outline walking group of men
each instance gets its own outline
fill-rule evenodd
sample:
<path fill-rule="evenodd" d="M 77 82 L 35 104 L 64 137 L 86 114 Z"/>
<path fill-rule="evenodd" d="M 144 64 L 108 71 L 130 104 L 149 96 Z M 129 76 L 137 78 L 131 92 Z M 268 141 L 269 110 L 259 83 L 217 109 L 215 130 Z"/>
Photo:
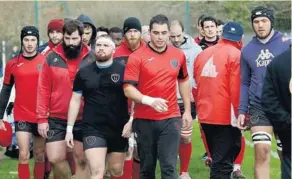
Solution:
<path fill-rule="evenodd" d="M 223 24 L 211 16 L 202 15 L 198 21 L 199 36 L 194 38 L 184 32 L 184 26 L 180 21 L 176 20 L 170 22 L 166 16 L 160 14 L 152 17 L 148 26 L 142 26 L 138 18 L 132 17 L 125 19 L 122 30 L 116 27 L 109 30 L 95 27 L 91 19 L 85 15 L 81 15 L 76 19 L 54 19 L 48 23 L 48 32 L 49 42 L 39 48 L 39 30 L 33 26 L 26 26 L 21 31 L 21 53 L 7 63 L 3 85 L 0 95 L 0 118 L 2 119 L 9 99 L 12 87 L 16 88 L 14 111 L 15 128 L 19 149 L 18 175 L 20 179 L 27 179 L 31 177 L 28 163 L 30 138 L 34 139 L 34 153 L 35 164 L 33 177 L 37 179 L 48 178 L 51 166 L 55 179 L 70 179 L 69 172 L 77 179 L 103 179 L 108 171 L 111 179 L 155 179 L 157 159 L 161 169 L 161 179 L 191 179 L 188 171 L 192 150 L 192 141 L 191 136 L 197 112 L 204 144 L 207 153 L 211 179 L 243 178 L 240 167 L 244 155 L 245 143 L 242 133 L 250 123 L 252 139 L 255 147 L 255 179 L 268 179 L 272 133 L 282 142 L 282 179 L 290 179 L 291 161 L 291 110 L 290 93 L 289 89 L 291 57 L 290 40 L 274 29 L 275 20 L 273 10 L 261 6 L 251 10 L 251 23 L 256 35 L 242 50 L 243 28 L 239 23 L 231 21 L 225 23 L 222 30 L 218 27 Z M 0 119 L 0 132 L 9 131 L 10 126 Z M 180 171 L 178 176 L 176 166 L 179 157 Z M 1 144 L 5 144 L 5 139 L 1 139 Z"/>

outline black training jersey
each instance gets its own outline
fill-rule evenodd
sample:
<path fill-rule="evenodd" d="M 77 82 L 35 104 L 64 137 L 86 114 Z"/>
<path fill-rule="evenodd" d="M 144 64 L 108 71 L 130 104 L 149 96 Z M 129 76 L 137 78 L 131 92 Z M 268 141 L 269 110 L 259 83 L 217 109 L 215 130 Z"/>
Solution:
<path fill-rule="evenodd" d="M 128 112 L 127 99 L 124 94 L 123 87 L 123 79 L 125 67 L 124 65 L 114 60 L 111 66 L 105 67 L 98 67 L 95 62 L 85 67 L 80 69 L 76 75 L 73 88 L 74 92 L 82 93 L 84 100 L 83 125 L 86 126 L 90 125 L 99 131 L 101 135 L 104 135 L 110 137 L 113 135 L 121 135 L 124 126 L 129 118 Z"/>

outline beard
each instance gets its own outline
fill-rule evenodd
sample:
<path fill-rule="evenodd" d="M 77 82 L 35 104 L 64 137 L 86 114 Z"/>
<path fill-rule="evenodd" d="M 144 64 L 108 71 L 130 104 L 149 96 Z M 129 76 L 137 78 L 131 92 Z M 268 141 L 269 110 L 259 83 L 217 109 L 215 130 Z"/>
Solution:
<path fill-rule="evenodd" d="M 65 55 L 68 59 L 74 59 L 78 57 L 80 55 L 82 47 L 82 43 L 81 42 L 77 45 L 67 45 L 64 43 L 63 42 L 63 47 Z"/>
<path fill-rule="evenodd" d="M 96 60 L 99 62 L 105 62 L 111 59 L 112 58 L 112 54 L 107 55 L 103 52 L 98 52 L 96 55 Z"/>
<path fill-rule="evenodd" d="M 140 40 L 141 42 L 140 38 L 133 38 L 127 39 L 126 37 L 126 40 L 127 44 L 130 49 L 133 49 L 140 45 Z"/>

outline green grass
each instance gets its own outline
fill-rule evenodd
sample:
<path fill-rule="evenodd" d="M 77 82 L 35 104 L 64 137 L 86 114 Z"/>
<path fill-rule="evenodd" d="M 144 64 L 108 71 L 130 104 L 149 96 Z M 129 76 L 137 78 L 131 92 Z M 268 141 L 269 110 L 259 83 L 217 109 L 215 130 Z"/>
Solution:
<path fill-rule="evenodd" d="M 190 174 L 193 179 L 209 179 L 209 168 L 205 166 L 204 162 L 200 160 L 202 155 L 203 155 L 204 151 L 203 145 L 201 141 L 199 130 L 197 122 L 194 127 L 193 142 L 193 150 L 190 168 L 189 169 Z M 17 179 L 17 161 L 6 158 L 0 163 L 0 179 Z M 245 157 L 242 166 L 242 170 L 247 179 L 253 179 L 254 153 L 252 147 L 246 145 Z M 276 158 L 271 157 L 271 163 L 270 178 L 275 179 L 280 179 L 280 163 L 279 159 L 274 159 Z M 249 132 L 245 132 L 245 136 L 250 142 L 251 140 Z M 275 141 L 273 141 L 272 149 L 275 153 L 276 149 Z M 159 164 L 157 170 L 157 178 L 160 179 Z M 31 171 L 33 168 L 33 160 L 30 161 Z M 15 172 L 12 175 L 11 172 Z"/>

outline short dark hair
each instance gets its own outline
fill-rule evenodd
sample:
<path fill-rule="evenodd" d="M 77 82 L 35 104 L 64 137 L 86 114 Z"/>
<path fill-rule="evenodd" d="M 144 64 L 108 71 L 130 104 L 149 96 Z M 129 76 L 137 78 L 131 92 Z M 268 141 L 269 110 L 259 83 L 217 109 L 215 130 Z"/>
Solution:
<path fill-rule="evenodd" d="M 205 17 L 205 18 L 201 20 L 201 25 L 202 29 L 204 26 L 204 22 L 209 21 L 214 22 L 217 27 L 218 25 L 217 26 L 217 21 L 214 17 L 210 16 L 209 16 Z"/>
<path fill-rule="evenodd" d="M 225 22 L 219 19 L 217 19 L 217 24 L 218 26 L 226 24 L 225 23 Z"/>
<path fill-rule="evenodd" d="M 151 18 L 149 28 L 150 26 L 150 32 L 153 27 L 153 24 L 157 24 L 161 25 L 166 24 L 168 28 L 168 30 L 170 26 L 168 18 L 164 15 L 163 14 L 159 14 Z"/>
<path fill-rule="evenodd" d="M 113 27 L 109 29 L 109 33 L 122 33 L 123 35 L 123 30 L 121 28 L 117 27 Z"/>
<path fill-rule="evenodd" d="M 101 27 L 96 28 L 97 33 L 98 32 L 102 31 L 107 33 L 108 35 L 109 33 L 109 29 L 103 26 L 99 26 Z"/>
<path fill-rule="evenodd" d="M 184 27 L 183 23 L 179 20 L 174 20 L 171 22 L 171 26 L 174 25 L 179 25 L 182 29 L 182 31 L 184 31 Z"/>
<path fill-rule="evenodd" d="M 78 30 L 79 35 L 82 36 L 84 32 L 84 27 L 83 23 L 78 20 L 72 19 L 68 19 L 65 23 L 63 28 L 63 32 L 64 34 L 66 33 L 70 35 L 77 30 Z"/>
<path fill-rule="evenodd" d="M 207 15 L 203 14 L 199 16 L 197 23 L 197 25 L 202 25 L 200 23 L 206 16 L 207 18 Z"/>

